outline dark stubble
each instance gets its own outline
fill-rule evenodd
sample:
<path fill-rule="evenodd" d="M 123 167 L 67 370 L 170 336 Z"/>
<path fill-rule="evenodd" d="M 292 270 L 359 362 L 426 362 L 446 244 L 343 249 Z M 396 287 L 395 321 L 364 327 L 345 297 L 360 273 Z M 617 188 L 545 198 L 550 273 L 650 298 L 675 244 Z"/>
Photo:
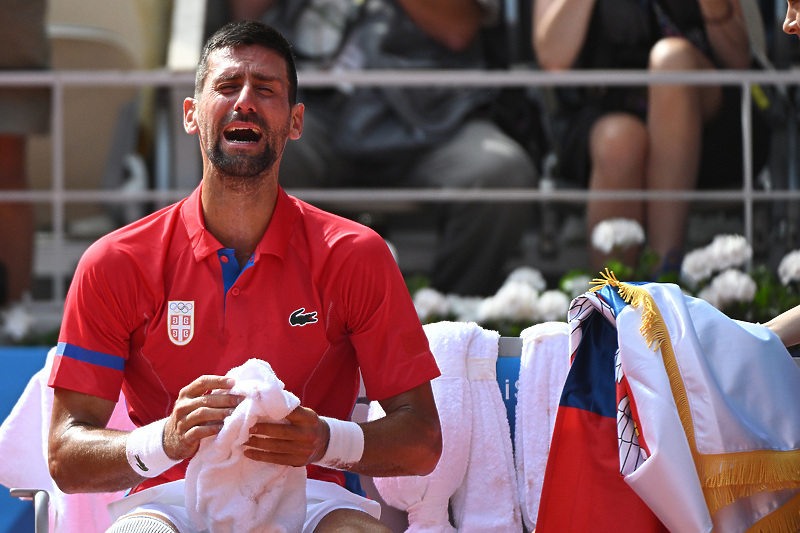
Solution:
<path fill-rule="evenodd" d="M 206 148 L 206 153 L 210 162 L 231 182 L 251 183 L 261 181 L 257 178 L 262 176 L 266 177 L 266 171 L 272 168 L 277 161 L 288 131 L 288 124 L 280 132 L 270 127 L 262 118 L 255 114 L 247 114 L 236 111 L 232 111 L 226 118 L 220 127 L 216 135 L 216 141 L 213 146 Z M 234 121 L 248 122 L 258 127 L 266 138 L 263 150 L 259 153 L 251 155 L 245 154 L 233 154 L 225 151 L 223 147 L 223 132 L 226 126 Z"/>

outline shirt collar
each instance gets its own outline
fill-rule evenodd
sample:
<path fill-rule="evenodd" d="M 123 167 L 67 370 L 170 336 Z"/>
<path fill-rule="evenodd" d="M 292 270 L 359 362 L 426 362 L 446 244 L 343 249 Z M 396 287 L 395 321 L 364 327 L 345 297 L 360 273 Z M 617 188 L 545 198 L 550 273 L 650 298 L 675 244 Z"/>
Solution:
<path fill-rule="evenodd" d="M 270 254 L 284 260 L 294 228 L 295 221 L 299 213 L 299 208 L 289 195 L 279 186 L 278 191 L 276 204 L 272 217 L 265 233 L 256 249 L 255 255 L 264 254 Z"/>
<path fill-rule="evenodd" d="M 285 191 L 279 186 L 275 208 L 269 224 L 255 251 L 255 255 L 266 254 L 275 255 L 282 260 L 285 256 L 293 229 L 294 222 L 298 214 L 298 208 Z M 201 194 L 202 186 L 202 181 L 181 206 L 181 213 L 196 261 L 201 261 L 210 255 L 215 253 L 223 247 L 215 237 L 206 229 L 202 212 Z"/>

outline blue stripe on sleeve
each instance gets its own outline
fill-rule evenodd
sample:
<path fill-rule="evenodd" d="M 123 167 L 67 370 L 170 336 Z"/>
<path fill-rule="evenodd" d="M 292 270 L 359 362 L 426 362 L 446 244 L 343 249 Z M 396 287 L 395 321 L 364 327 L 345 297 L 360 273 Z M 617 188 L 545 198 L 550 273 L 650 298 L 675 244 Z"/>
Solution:
<path fill-rule="evenodd" d="M 115 356 L 108 354 L 89 350 L 65 343 L 59 342 L 57 345 L 56 354 L 91 364 L 108 368 L 115 370 L 124 371 L 125 359 L 121 357 Z"/>

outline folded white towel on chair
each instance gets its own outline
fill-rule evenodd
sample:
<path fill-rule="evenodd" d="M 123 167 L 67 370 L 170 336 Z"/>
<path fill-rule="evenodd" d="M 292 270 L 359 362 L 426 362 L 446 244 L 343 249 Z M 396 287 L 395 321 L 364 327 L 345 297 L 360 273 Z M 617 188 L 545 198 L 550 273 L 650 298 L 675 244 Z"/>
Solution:
<path fill-rule="evenodd" d="M 515 455 L 519 496 L 524 523 L 529 531 L 535 530 L 546 465 L 560 397 L 570 367 L 569 326 L 566 322 L 546 322 L 529 327 L 520 334 L 523 344 L 520 364 L 519 385 L 516 409 L 515 446 Z"/>
<path fill-rule="evenodd" d="M 47 386 L 55 350 L 51 349 L 48 354 L 45 366 L 33 376 L 9 415 L 0 427 L 0 456 L 13 459 L 0 462 L 0 484 L 10 488 L 21 488 L 46 490 L 50 496 L 49 514 L 51 531 L 67 533 L 91 531 L 104 531 L 112 524 L 106 509 L 107 504 L 122 497 L 125 492 L 84 494 L 66 494 L 59 490 L 50 476 L 47 461 L 47 446 L 53 399 L 53 389 Z M 131 430 L 135 427 L 128 417 L 124 399 L 121 394 L 108 425 L 109 428 Z"/>
<path fill-rule="evenodd" d="M 440 322 L 423 326 L 431 348 L 442 375 L 431 382 L 438 411 L 442 433 L 443 449 L 440 460 L 433 472 L 426 476 L 414 476 L 375 478 L 374 483 L 380 494 L 388 504 L 408 512 L 409 526 L 406 533 L 450 533 L 455 531 L 449 521 L 449 499 L 461 484 L 466 471 L 471 439 L 472 407 L 466 367 L 466 359 L 470 343 L 482 330 L 476 323 Z M 373 420 L 385 416 L 379 404 L 372 401 L 369 418 Z"/>
<path fill-rule="evenodd" d="M 468 467 L 464 481 L 452 498 L 455 525 L 460 533 L 519 533 L 522 529 L 519 503 L 517 499 L 516 482 L 509 421 L 496 376 L 499 335 L 496 331 L 481 330 L 470 342 L 467 367 L 473 409 L 472 434 Z"/>
<path fill-rule="evenodd" d="M 187 512 L 199 530 L 208 528 L 212 533 L 227 532 L 235 533 L 262 532 L 296 532 L 302 529 L 306 513 L 305 468 L 284 466 L 258 462 L 243 457 L 244 444 L 250 437 L 249 429 L 260 420 L 281 421 L 299 405 L 299 399 L 284 389 L 284 385 L 275 375 L 268 363 L 253 358 L 241 366 L 233 369 L 226 374 L 236 381 L 231 393 L 244 396 L 244 400 L 225 421 L 223 429 L 215 438 L 202 441 L 198 452 L 188 465 L 185 488 Z"/>

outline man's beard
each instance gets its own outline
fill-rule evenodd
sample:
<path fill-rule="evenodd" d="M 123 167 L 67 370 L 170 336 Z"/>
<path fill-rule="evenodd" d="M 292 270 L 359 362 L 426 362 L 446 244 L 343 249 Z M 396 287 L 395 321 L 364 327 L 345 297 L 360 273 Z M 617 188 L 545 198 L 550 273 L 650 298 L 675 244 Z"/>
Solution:
<path fill-rule="evenodd" d="M 210 162 L 223 174 L 232 178 L 254 178 L 260 176 L 274 165 L 277 159 L 277 153 L 272 145 L 268 142 L 260 153 L 254 155 L 236 154 L 226 153 L 222 147 L 222 141 L 220 138 L 211 150 L 207 150 L 207 154 Z"/>
<path fill-rule="evenodd" d="M 233 112 L 231 116 L 225 121 L 225 125 L 235 120 L 250 122 L 259 127 L 265 139 L 263 151 L 252 155 L 227 153 L 223 147 L 223 133 L 218 134 L 215 145 L 205 150 L 211 164 L 231 182 L 237 181 L 243 184 L 260 182 L 259 177 L 266 176 L 266 171 L 272 168 L 279 158 L 278 137 L 275 131 L 269 128 L 263 120 L 256 116 L 248 117 L 238 112 Z"/>

